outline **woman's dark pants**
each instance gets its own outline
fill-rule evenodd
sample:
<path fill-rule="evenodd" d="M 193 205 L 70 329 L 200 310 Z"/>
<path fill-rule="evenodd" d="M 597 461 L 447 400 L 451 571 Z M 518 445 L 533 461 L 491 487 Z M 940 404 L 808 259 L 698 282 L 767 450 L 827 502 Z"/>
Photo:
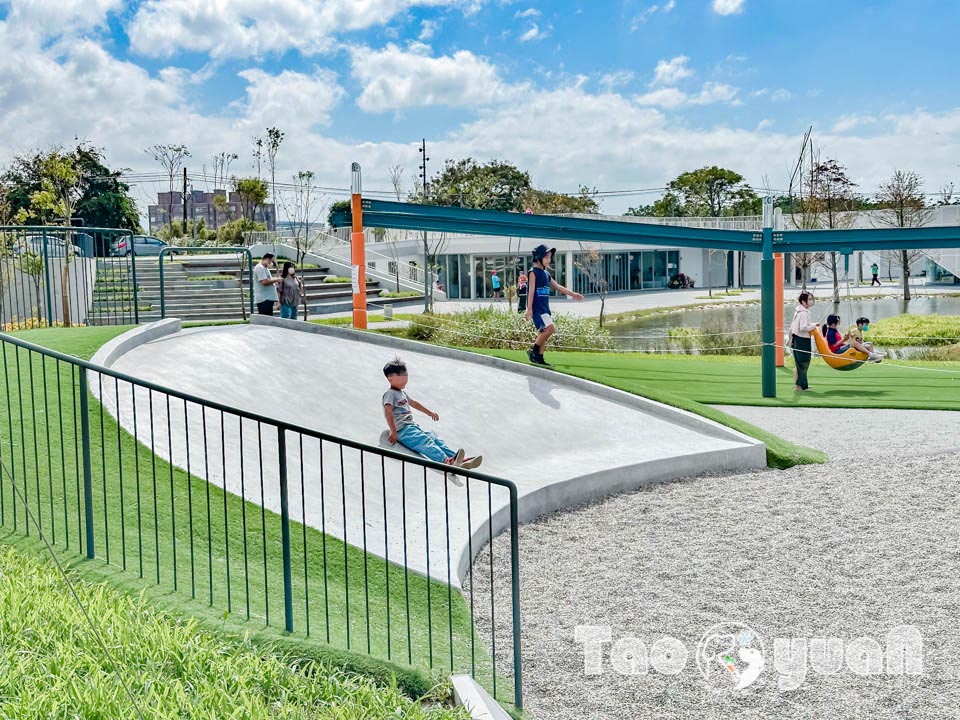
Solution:
<path fill-rule="evenodd" d="M 797 386 L 804 390 L 808 389 L 808 385 L 807 374 L 811 360 L 812 342 L 811 338 L 804 338 L 794 335 L 791 342 L 797 371 Z"/>

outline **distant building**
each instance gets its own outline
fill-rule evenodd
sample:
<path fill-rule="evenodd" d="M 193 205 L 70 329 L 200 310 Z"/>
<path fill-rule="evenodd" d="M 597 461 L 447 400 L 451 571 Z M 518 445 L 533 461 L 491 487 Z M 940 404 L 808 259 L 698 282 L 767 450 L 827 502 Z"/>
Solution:
<path fill-rule="evenodd" d="M 243 217 L 244 210 L 239 193 L 219 189 L 212 192 L 195 190 L 188 194 L 186 212 L 187 220 L 203 221 L 208 229 L 216 229 L 233 220 Z M 158 194 L 157 204 L 148 206 L 149 233 L 154 234 L 169 224 L 171 220 L 176 223 L 182 222 L 184 212 L 182 192 L 162 192 Z M 276 230 L 276 221 L 275 204 L 266 203 L 253 210 L 253 220 L 264 224 L 269 231 Z M 213 201 L 216 196 L 224 197 L 227 201 L 225 209 L 217 209 Z"/>

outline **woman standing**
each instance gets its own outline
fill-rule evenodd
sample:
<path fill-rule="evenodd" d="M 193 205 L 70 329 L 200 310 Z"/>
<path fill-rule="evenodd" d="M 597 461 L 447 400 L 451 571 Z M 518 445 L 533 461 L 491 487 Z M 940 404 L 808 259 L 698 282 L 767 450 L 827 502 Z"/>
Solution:
<path fill-rule="evenodd" d="M 816 323 L 812 322 L 809 310 L 814 304 L 814 299 L 811 293 L 802 292 L 790 327 L 792 348 L 795 362 L 795 370 L 794 374 L 795 382 L 794 391 L 804 391 L 808 390 L 807 372 L 811 361 L 812 353 L 812 342 L 810 333 L 816 328 Z"/>
<path fill-rule="evenodd" d="M 279 285 L 280 317 L 284 319 L 297 319 L 297 309 L 303 294 L 303 285 L 296 273 L 295 265 L 291 262 L 284 262 L 281 274 L 281 281 Z"/>

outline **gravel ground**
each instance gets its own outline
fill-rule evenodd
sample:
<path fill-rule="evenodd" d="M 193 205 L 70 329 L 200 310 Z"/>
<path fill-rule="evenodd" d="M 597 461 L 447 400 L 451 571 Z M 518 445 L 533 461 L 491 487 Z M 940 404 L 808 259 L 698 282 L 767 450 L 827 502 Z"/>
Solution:
<path fill-rule="evenodd" d="M 572 718 L 960 718 L 960 523 L 960 412 L 822 410 L 739 407 L 726 410 L 792 440 L 829 452 L 830 464 L 682 480 L 619 496 L 520 527 L 525 705 L 537 720 Z M 856 674 L 847 662 L 834 675 L 816 671 L 808 661 L 806 677 L 797 690 L 780 690 L 772 645 L 775 638 L 839 638 L 847 649 L 855 638 L 873 637 L 885 651 L 889 630 L 903 624 L 915 626 L 923 639 L 921 675 Z M 690 653 L 680 674 L 621 675 L 612 668 L 610 643 L 603 646 L 601 675 L 586 675 L 583 648 L 573 635 L 578 625 L 611 626 L 613 641 L 638 637 L 648 649 L 663 636 L 680 639 Z M 723 671 L 709 683 L 697 668 L 697 645 L 705 630 L 724 621 L 748 625 L 762 641 L 766 666 L 757 681 L 740 691 Z M 498 670 L 509 666 L 509 585 L 496 585 Z M 509 577 L 509 539 L 501 536 L 492 547 L 499 577 Z M 477 617 L 478 630 L 489 639 L 489 617 Z M 489 593 L 478 570 L 477 592 Z M 486 550 L 477 560 L 489 572 Z"/>

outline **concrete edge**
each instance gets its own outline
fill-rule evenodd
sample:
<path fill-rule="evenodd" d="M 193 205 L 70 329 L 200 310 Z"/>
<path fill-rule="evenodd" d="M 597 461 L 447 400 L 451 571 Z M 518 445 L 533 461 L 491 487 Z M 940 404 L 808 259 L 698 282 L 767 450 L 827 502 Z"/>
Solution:
<path fill-rule="evenodd" d="M 466 708 L 474 720 L 512 720 L 509 714 L 472 678 L 466 675 L 451 675 L 453 687 L 454 698 L 457 705 Z"/>
<path fill-rule="evenodd" d="M 110 368 L 117 359 L 139 346 L 158 339 L 178 333 L 182 328 L 181 320 L 174 318 L 168 318 L 144 325 L 133 329 L 118 336 L 101 346 L 90 361 L 104 367 Z"/>
<path fill-rule="evenodd" d="M 251 325 L 262 325 L 328 336 L 401 350 L 415 351 L 491 367 L 507 371 L 550 380 L 556 384 L 587 392 L 603 398 L 664 419 L 683 427 L 715 438 L 739 442 L 749 445 L 765 446 L 762 442 L 714 421 L 691 412 L 667 405 L 621 390 L 588 380 L 516 362 L 456 349 L 368 332 L 289 320 L 284 320 L 267 316 L 253 315 Z"/>

